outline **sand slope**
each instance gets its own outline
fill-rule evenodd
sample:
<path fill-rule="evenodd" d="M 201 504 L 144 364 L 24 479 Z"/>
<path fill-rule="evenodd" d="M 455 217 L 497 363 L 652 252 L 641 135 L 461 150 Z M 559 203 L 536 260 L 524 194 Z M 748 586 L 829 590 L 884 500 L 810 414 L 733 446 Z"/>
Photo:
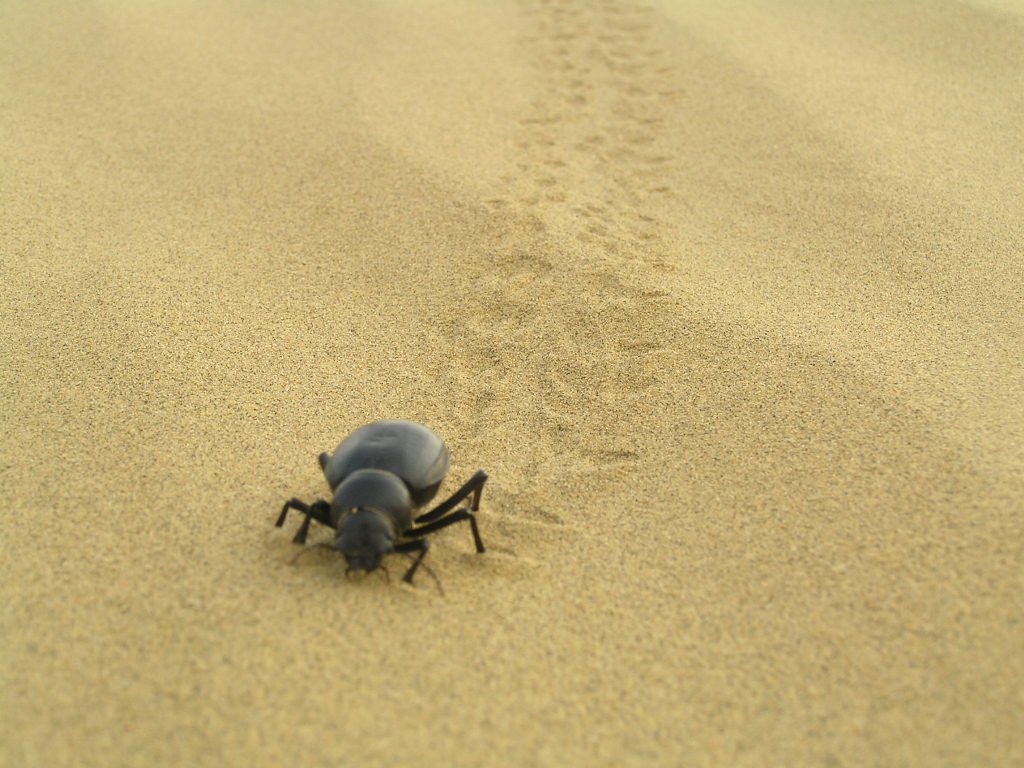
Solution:
<path fill-rule="evenodd" d="M 2 490 L 0 761 L 5 765 L 1009 765 L 1022 762 L 1024 444 L 1022 255 L 1024 251 L 1024 14 L 1012 3 L 740 3 L 459 2 L 141 4 L 8 2 L 0 11 Z M 448 488 L 483 466 L 491 473 L 480 519 L 488 554 L 475 556 L 468 530 L 437 535 L 429 561 L 445 588 L 375 575 L 346 581 L 338 555 L 318 549 L 293 565 L 292 530 L 272 527 L 283 499 L 325 492 L 315 457 L 364 421 L 393 415 L 423 420 L 445 436 L 455 456 Z"/>

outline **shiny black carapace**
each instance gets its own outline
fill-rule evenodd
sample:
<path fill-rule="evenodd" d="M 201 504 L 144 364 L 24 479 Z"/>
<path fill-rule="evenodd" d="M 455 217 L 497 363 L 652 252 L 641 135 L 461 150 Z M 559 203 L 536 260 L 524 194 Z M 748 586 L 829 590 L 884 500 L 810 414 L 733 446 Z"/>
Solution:
<path fill-rule="evenodd" d="M 320 453 L 319 461 L 333 495 L 332 501 L 317 500 L 310 505 L 295 497 L 284 504 L 276 525 L 283 526 L 289 509 L 296 509 L 306 515 L 294 538 L 295 543 L 305 544 L 311 520 L 315 520 L 336 530 L 334 548 L 343 553 L 349 570 L 373 571 L 380 566 L 383 555 L 391 553 L 417 553 L 403 578 L 409 584 L 429 549 L 425 535 L 464 520 L 469 521 L 477 553 L 485 552 L 475 516 L 487 475 L 483 469 L 479 470 L 449 498 L 426 513 L 413 517 L 413 512 L 434 498 L 449 468 L 450 452 L 440 437 L 423 425 L 407 420 L 383 420 L 366 425 L 354 431 L 339 444 L 333 454 Z M 470 504 L 455 508 L 471 496 Z"/>

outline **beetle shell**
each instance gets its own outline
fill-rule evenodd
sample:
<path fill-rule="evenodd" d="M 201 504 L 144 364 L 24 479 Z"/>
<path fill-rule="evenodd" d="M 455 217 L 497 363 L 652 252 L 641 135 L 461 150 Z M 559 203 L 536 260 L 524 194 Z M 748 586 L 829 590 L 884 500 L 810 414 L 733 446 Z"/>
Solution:
<path fill-rule="evenodd" d="M 322 466 L 329 485 L 334 492 L 350 475 L 359 470 L 374 469 L 391 473 L 402 479 L 408 487 L 415 505 L 422 506 L 433 498 L 450 465 L 450 453 L 441 438 L 423 425 L 408 420 L 384 420 L 368 424 L 355 430 L 342 441 L 331 456 L 322 458 Z"/>

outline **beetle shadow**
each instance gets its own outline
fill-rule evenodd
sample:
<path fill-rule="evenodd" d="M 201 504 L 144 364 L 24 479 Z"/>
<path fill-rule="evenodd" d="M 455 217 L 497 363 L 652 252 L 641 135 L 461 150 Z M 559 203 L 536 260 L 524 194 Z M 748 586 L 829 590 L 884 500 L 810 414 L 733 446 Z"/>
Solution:
<path fill-rule="evenodd" d="M 335 548 L 330 542 L 324 541 L 312 545 L 304 546 L 288 561 L 290 565 L 297 565 L 299 560 L 305 556 L 317 550 L 327 550 L 332 553 L 336 552 Z M 326 561 L 326 557 L 319 558 Z"/>
<path fill-rule="evenodd" d="M 322 566 L 337 562 L 341 555 L 334 550 L 333 541 L 325 537 L 320 541 L 313 541 L 296 549 L 297 545 L 293 541 L 291 536 L 280 535 L 276 528 L 267 541 L 267 548 L 273 553 L 274 559 L 284 564 L 297 567 L 309 567 Z"/>

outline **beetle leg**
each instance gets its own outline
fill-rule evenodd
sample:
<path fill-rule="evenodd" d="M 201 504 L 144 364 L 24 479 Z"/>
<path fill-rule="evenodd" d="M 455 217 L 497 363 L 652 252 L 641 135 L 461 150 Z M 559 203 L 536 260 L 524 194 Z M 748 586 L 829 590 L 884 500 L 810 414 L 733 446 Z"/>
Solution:
<path fill-rule="evenodd" d="M 450 497 L 430 511 L 415 518 L 415 523 L 430 523 L 441 518 L 471 494 L 474 494 L 469 509 L 474 512 L 479 509 L 479 504 L 484 484 L 488 478 L 487 473 L 481 468 L 459 489 Z M 482 546 L 478 546 L 478 551 L 483 551 Z"/>
<path fill-rule="evenodd" d="M 333 527 L 330 517 L 330 507 L 324 500 L 318 500 L 312 504 L 308 504 L 297 498 L 293 498 L 285 503 L 278 519 L 275 524 L 278 528 L 283 526 L 289 509 L 295 509 L 305 514 L 305 518 L 293 539 L 294 543 L 304 544 L 308 535 L 310 524 L 313 519 L 325 525 Z"/>
<path fill-rule="evenodd" d="M 469 521 L 477 553 L 485 552 L 485 548 L 480 535 L 475 515 L 469 508 L 462 507 L 446 516 L 415 528 L 404 531 L 403 536 L 417 539 L 454 524 L 465 520 Z"/>
<path fill-rule="evenodd" d="M 309 505 L 297 498 L 292 498 L 283 505 L 280 515 L 275 524 L 276 527 L 281 527 L 284 525 L 289 509 L 295 509 L 301 512 L 307 512 L 309 509 Z"/>
<path fill-rule="evenodd" d="M 440 595 L 444 596 L 445 592 L 440 580 L 428 564 L 424 560 L 421 564 L 422 569 L 431 577 L 437 587 Z M 411 553 L 406 552 L 404 553 L 411 561 L 415 559 Z"/>
<path fill-rule="evenodd" d="M 399 543 L 394 547 L 394 551 L 407 553 L 412 552 L 417 552 L 419 553 L 403 577 L 403 581 L 412 584 L 414 575 L 429 550 L 429 542 L 425 539 Z"/>

